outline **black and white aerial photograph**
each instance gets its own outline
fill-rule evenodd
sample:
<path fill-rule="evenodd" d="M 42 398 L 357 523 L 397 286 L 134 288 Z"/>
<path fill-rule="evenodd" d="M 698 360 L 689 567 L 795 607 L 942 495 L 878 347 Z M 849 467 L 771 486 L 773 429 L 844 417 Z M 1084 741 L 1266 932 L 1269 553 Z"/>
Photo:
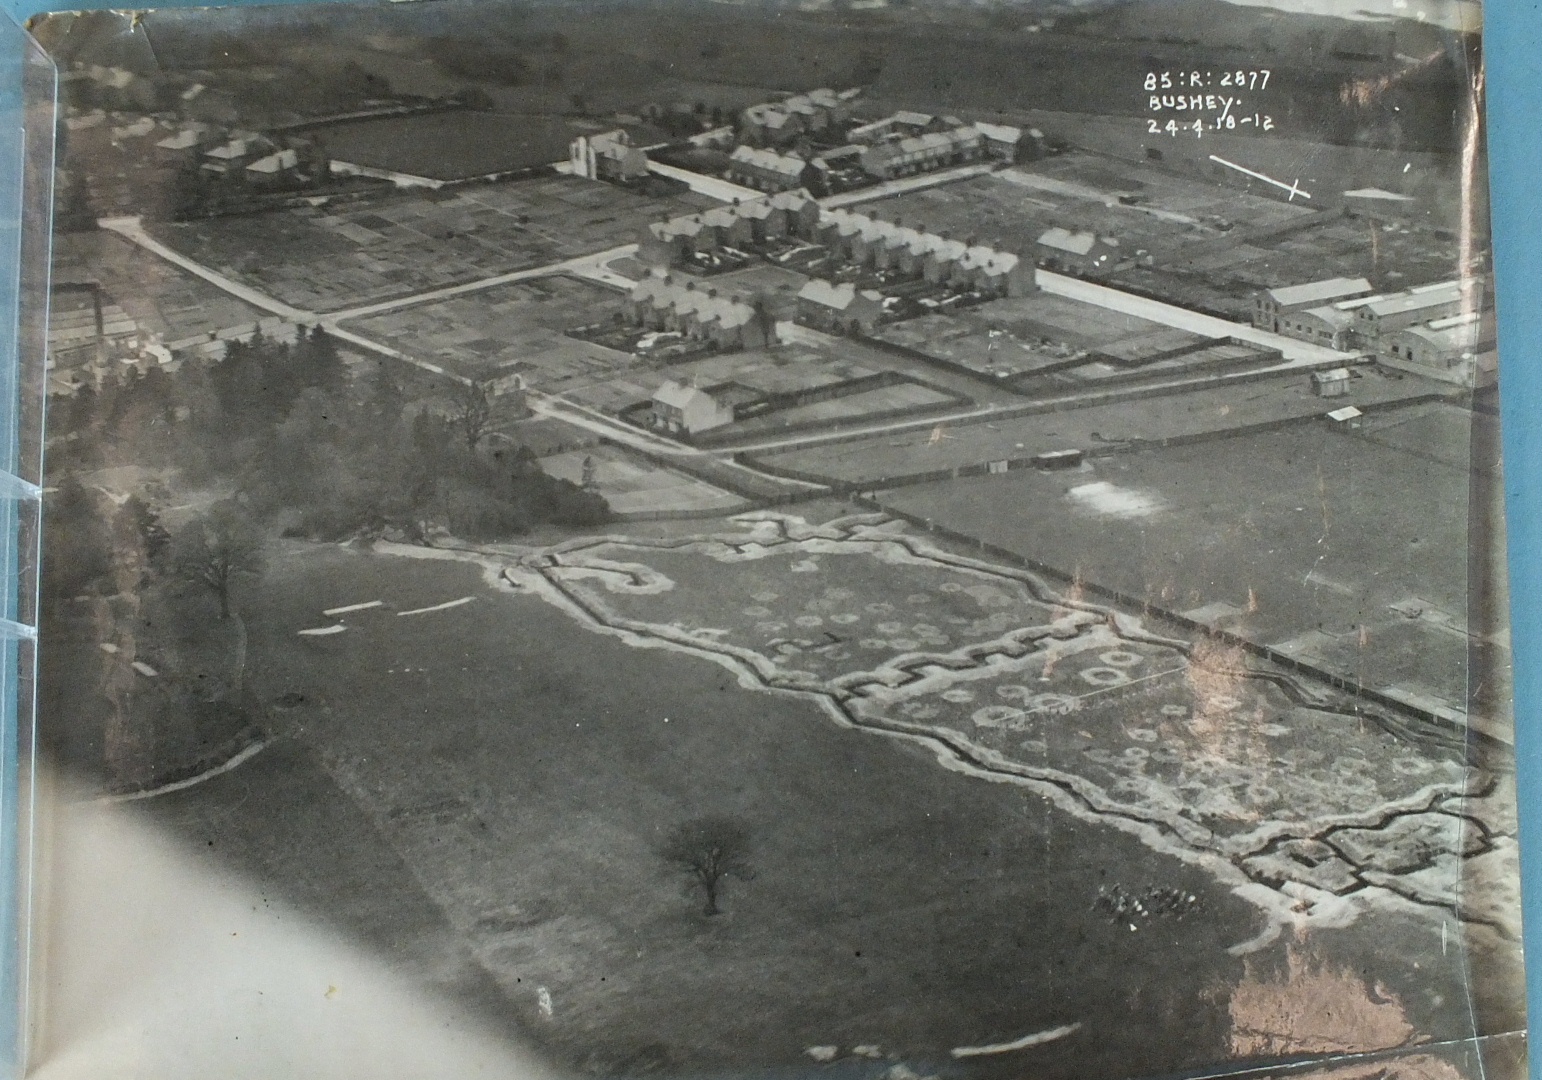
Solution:
<path fill-rule="evenodd" d="M 37 1078 L 500 1077 L 617 1080 L 1262 1080 L 1512 1080 L 1525 1072 L 1517 848 L 1479 5 L 1465 0 L 411 0 L 40 15 L 29 27 L 58 69 L 48 350 L 38 743 L 48 774 L 32 970 Z"/>

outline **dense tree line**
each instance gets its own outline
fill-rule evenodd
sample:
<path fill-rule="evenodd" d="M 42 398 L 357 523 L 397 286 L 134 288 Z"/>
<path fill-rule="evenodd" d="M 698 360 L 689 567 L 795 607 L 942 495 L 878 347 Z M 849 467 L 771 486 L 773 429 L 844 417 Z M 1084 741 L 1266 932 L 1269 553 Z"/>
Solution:
<path fill-rule="evenodd" d="M 333 338 L 318 326 L 289 344 L 260 334 L 227 344 L 223 360 L 210 364 L 187 363 L 174 375 L 157 368 L 80 391 L 56 405 L 52 470 L 65 478 L 47 502 L 46 592 L 56 598 L 133 589 L 135 578 L 156 568 L 195 579 L 178 538 L 169 536 L 146 501 L 134 497 L 120 506 L 72 477 L 97 468 L 123 464 L 179 468 L 183 484 L 235 493 L 242 518 L 295 536 L 329 540 L 390 534 L 421 542 L 438 528 L 467 539 L 488 540 L 518 535 L 542 524 L 589 526 L 606 522 L 610 509 L 599 494 L 546 474 L 530 450 L 492 438 L 503 402 L 483 384 L 455 386 L 436 404 L 410 405 L 390 364 L 382 362 L 357 379 L 350 376 Z"/>

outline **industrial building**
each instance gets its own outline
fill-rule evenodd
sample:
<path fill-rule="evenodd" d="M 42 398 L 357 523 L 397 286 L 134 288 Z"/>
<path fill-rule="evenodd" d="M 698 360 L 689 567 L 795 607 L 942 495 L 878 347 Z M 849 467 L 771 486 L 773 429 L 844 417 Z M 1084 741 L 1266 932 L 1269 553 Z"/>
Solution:
<path fill-rule="evenodd" d="M 1256 327 L 1276 333 L 1289 333 L 1283 328 L 1282 317 L 1302 311 L 1319 309 L 1339 302 L 1369 295 L 1374 290 L 1366 278 L 1337 278 L 1265 290 L 1254 297 L 1253 323 Z M 1313 327 L 1314 336 L 1319 327 Z"/>

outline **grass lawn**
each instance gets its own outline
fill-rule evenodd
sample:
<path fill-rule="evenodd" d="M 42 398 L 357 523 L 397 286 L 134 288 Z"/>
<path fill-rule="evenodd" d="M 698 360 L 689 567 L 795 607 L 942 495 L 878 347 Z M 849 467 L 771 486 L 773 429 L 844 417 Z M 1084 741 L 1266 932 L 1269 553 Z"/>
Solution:
<path fill-rule="evenodd" d="M 1302 655 L 1378 689 L 1396 687 L 1461 708 L 1466 696 L 1468 659 L 1467 615 L 1468 469 L 1385 445 L 1379 437 L 1310 425 L 1098 459 L 1086 473 L 1052 475 L 1028 471 L 897 490 L 884 498 L 888 504 L 1174 610 L 1187 611 L 1227 604 L 1248 636 Z M 1100 501 L 1078 497 L 1099 484 L 1110 498 Z"/>
<path fill-rule="evenodd" d="M 584 131 L 564 117 L 471 111 L 461 111 L 365 120 L 326 126 L 317 133 L 328 156 L 361 165 L 443 180 L 453 180 L 548 164 L 567 159 L 569 142 Z"/>
<path fill-rule="evenodd" d="M 265 884 L 371 942 L 403 969 L 480 1003 L 488 1014 L 569 1062 L 599 1073 L 808 1066 L 807 1046 L 867 1044 L 963 1076 L 1125 1077 L 1221 1060 L 1233 1052 L 1226 997 L 1238 982 L 1275 969 L 1283 943 L 1244 963 L 1224 950 L 1258 932 L 1256 912 L 1203 875 L 1121 833 L 1073 820 L 1022 790 L 941 770 L 928 753 L 837 726 L 802 700 L 746 692 L 713 663 L 594 635 L 537 598 L 493 592 L 472 566 L 297 545 L 276 556 L 263 586 L 241 600 L 252 628 L 250 677 L 265 695 L 304 694 L 290 737 L 241 769 L 152 805 L 163 819 Z M 1455 1033 L 1463 990 L 1457 965 L 1441 965 L 1438 933 L 1370 912 L 1348 929 L 1320 933 L 1335 962 L 1386 983 L 1417 1030 Z M 756 878 L 727 885 L 721 917 L 701 917 L 699 899 L 655 851 L 674 824 L 707 812 L 734 815 L 754 833 Z M 1196 895 L 1202 915 L 1150 920 L 1137 933 L 1095 907 L 1100 885 L 1140 889 L 1157 884 Z M 1083 1026 L 1047 1049 L 946 1064 L 950 1047 L 1003 1041 L 1077 1021 Z M 323 608 L 378 599 L 391 606 L 350 614 L 346 633 L 306 639 L 295 631 L 324 624 Z M 418 616 L 393 614 L 466 596 L 475 602 Z M 538 987 L 551 993 L 552 1017 L 540 1016 Z"/>

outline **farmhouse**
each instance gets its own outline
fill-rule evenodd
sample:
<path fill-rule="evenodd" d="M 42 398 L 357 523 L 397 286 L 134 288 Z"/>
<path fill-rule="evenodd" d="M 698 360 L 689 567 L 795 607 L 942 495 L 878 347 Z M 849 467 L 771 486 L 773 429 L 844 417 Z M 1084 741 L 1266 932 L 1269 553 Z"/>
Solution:
<path fill-rule="evenodd" d="M 1353 298 L 1366 296 L 1372 292 L 1371 284 L 1364 278 L 1344 278 L 1340 277 L 1297 285 L 1265 290 L 1254 297 L 1253 323 L 1256 327 L 1276 333 L 1288 333 L 1282 328 L 1281 317 L 1287 314 L 1318 308 Z"/>
<path fill-rule="evenodd" d="M 208 129 L 205 125 L 194 123 L 183 128 L 175 134 L 162 139 L 155 144 L 158 149 L 174 153 L 195 149 L 201 144 Z"/>
<path fill-rule="evenodd" d="M 266 154 L 276 149 L 268 139 L 254 134 L 234 135 L 227 141 L 206 151 L 204 155 L 206 160 L 201 166 L 203 170 L 223 174 L 235 166 L 257 156 Z"/>
<path fill-rule="evenodd" d="M 1117 242 L 1086 231 L 1074 232 L 1056 226 L 1041 234 L 1037 241 L 1039 264 L 1051 270 L 1061 270 L 1075 274 L 1094 275 L 1111 272 L 1117 263 L 1119 254 Z"/>
<path fill-rule="evenodd" d="M 675 434 L 694 434 L 731 424 L 735 417 L 732 401 L 718 398 L 710 389 L 703 389 L 692 384 L 666 380 L 653 395 L 648 419 L 651 426 Z"/>
<path fill-rule="evenodd" d="M 872 334 L 883 311 L 881 294 L 871 290 L 859 290 L 850 282 L 836 284 L 816 278 L 808 281 L 799 292 L 797 299 L 797 322 L 831 333 Z"/>
<path fill-rule="evenodd" d="M 733 182 L 762 191 L 785 191 L 804 186 L 811 177 L 811 164 L 800 157 L 747 146 L 739 146 L 731 155 L 723 177 Z"/>
<path fill-rule="evenodd" d="M 570 145 L 570 161 L 574 175 L 601 181 L 628 181 L 646 176 L 649 170 L 649 162 L 645 151 L 632 145 L 630 136 L 625 130 L 616 130 L 607 133 L 577 137 Z"/>

